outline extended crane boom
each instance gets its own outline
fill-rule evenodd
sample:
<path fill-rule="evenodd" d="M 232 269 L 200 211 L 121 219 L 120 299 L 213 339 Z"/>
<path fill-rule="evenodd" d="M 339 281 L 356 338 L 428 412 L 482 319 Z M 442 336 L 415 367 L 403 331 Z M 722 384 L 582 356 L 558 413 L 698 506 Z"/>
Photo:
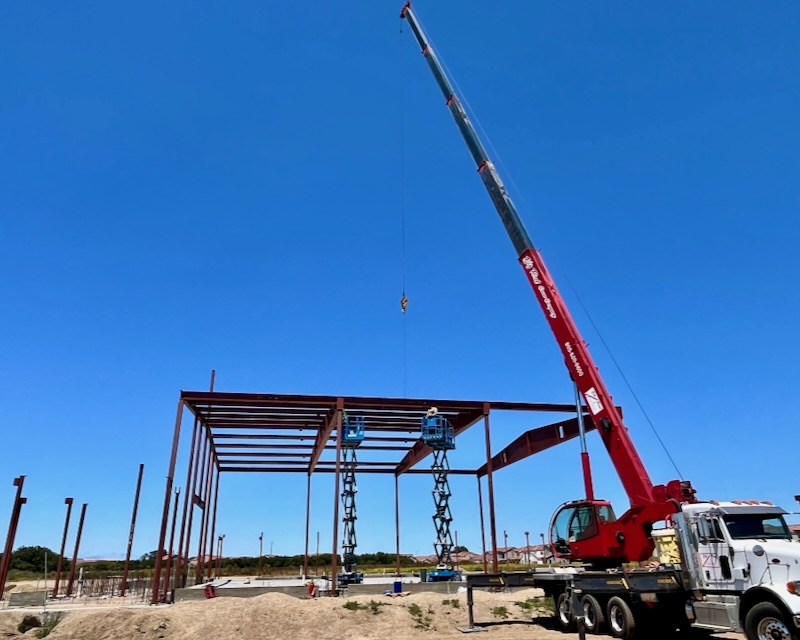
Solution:
<path fill-rule="evenodd" d="M 674 502 L 693 501 L 693 490 L 689 482 L 673 481 L 665 485 L 653 485 L 593 360 L 548 271 L 541 256 L 533 244 L 493 164 L 489 158 L 447 76 L 411 8 L 411 2 L 406 2 L 400 16 L 407 21 L 435 78 L 450 111 L 476 165 L 479 174 L 500 217 L 552 332 L 558 343 L 569 371 L 586 403 L 631 503 L 631 511 L 620 518 L 614 532 L 603 526 L 601 517 L 584 529 L 580 547 L 570 544 L 571 552 L 562 552 L 562 555 L 602 561 L 606 559 L 625 560 L 651 553 L 650 531 L 645 524 L 643 540 L 636 529 L 642 529 L 642 521 L 657 522 L 675 510 Z M 593 499 L 587 464 L 584 464 L 588 500 L 582 504 L 609 505 Z M 637 523 L 632 531 L 624 531 L 627 521 Z"/>

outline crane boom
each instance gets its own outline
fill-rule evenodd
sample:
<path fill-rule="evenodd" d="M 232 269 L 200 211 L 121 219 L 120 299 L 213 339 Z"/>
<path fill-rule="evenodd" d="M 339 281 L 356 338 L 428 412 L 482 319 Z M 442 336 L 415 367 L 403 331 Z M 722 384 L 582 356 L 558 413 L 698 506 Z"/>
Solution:
<path fill-rule="evenodd" d="M 480 176 L 499 215 L 537 300 L 556 339 L 570 373 L 587 405 L 618 475 L 634 509 L 641 509 L 672 500 L 681 501 L 691 499 L 693 492 L 688 482 L 673 481 L 666 485 L 654 486 L 635 448 L 621 417 L 577 328 L 540 254 L 533 244 L 516 209 L 421 26 L 412 10 L 410 1 L 405 3 L 400 16 L 407 21 L 433 74 L 448 107 L 476 165 Z M 587 492 L 590 483 L 587 479 Z"/>

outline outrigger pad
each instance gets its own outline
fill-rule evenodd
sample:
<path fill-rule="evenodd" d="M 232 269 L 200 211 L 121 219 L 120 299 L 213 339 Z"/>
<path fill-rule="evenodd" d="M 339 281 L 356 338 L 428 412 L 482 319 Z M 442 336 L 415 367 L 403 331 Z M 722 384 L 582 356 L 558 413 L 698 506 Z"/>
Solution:
<path fill-rule="evenodd" d="M 486 627 L 475 626 L 471 627 L 456 627 L 457 630 L 463 633 L 483 632 L 487 632 L 488 630 Z"/>

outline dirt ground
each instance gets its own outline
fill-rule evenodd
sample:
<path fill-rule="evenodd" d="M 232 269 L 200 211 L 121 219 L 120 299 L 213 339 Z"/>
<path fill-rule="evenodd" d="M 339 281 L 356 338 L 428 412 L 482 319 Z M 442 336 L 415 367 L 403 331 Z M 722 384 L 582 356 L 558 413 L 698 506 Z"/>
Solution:
<path fill-rule="evenodd" d="M 423 593 L 397 597 L 382 596 L 304 600 L 277 593 L 271 593 L 253 598 L 225 598 L 179 603 L 170 607 L 146 608 L 109 608 L 102 610 L 75 610 L 67 613 L 47 637 L 54 640 L 193 640 L 200 638 L 219 640 L 340 640 L 418 640 L 422 638 L 448 638 L 463 637 L 456 627 L 467 625 L 465 594 L 447 597 L 440 594 Z M 518 604 L 539 594 L 533 590 L 522 590 L 511 593 L 475 592 L 475 620 L 489 630 L 476 636 L 490 640 L 574 640 L 577 634 L 563 634 L 549 627 L 549 619 L 536 624 L 530 620 L 537 613 L 535 609 L 529 613 Z M 23 637 L 15 629 L 23 614 L 16 612 L 0 612 L 0 638 Z M 730 635 L 717 637 L 738 638 L 742 636 Z M 32 637 L 32 630 L 25 637 Z"/>

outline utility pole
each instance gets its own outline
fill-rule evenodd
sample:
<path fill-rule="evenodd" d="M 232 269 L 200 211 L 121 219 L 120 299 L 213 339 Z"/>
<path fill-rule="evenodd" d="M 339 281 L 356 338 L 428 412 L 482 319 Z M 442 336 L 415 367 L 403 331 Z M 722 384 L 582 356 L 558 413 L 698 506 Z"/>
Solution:
<path fill-rule="evenodd" d="M 508 553 L 507 531 L 505 530 L 503 531 L 504 543 L 504 554 L 506 565 L 509 562 Z"/>
<path fill-rule="evenodd" d="M 531 549 L 529 541 L 529 531 L 526 530 L 524 533 L 526 541 L 526 549 L 527 561 L 528 571 L 531 567 Z"/>

